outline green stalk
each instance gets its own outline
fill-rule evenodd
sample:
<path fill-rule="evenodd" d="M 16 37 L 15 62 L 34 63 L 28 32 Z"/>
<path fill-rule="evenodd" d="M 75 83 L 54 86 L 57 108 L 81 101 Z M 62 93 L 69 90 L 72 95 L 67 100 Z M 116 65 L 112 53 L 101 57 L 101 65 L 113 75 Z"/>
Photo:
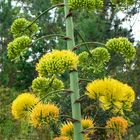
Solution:
<path fill-rule="evenodd" d="M 74 102 L 80 98 L 79 91 L 78 77 L 78 73 L 75 69 L 74 71 L 70 72 L 70 89 L 73 91 L 71 95 L 71 99 L 72 113 L 72 118 L 76 120 L 78 120 L 74 122 L 74 140 L 83 140 L 83 136 L 81 132 L 82 132 L 81 117 L 81 107 L 80 103 L 76 102 Z M 65 13 L 66 21 L 65 19 L 66 27 L 66 36 L 71 39 L 68 39 L 67 42 L 67 49 L 72 50 L 75 45 L 74 36 L 74 34 L 73 21 L 71 16 L 68 17 L 69 11 L 68 0 L 64 0 L 65 8 Z"/>

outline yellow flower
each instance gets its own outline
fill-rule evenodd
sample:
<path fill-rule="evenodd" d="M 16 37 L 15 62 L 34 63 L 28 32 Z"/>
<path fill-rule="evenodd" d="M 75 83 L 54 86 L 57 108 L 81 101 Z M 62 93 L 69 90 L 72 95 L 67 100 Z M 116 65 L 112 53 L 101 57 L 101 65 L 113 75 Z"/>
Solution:
<path fill-rule="evenodd" d="M 32 110 L 31 117 L 31 123 L 32 123 L 34 127 L 43 127 L 41 126 L 46 125 L 47 127 L 51 124 L 49 123 L 54 123 L 58 121 L 59 113 L 59 108 L 53 104 L 49 104 L 49 103 L 47 104 L 40 104 L 36 105 L 34 109 Z"/>
<path fill-rule="evenodd" d="M 73 70 L 77 68 L 78 60 L 78 58 L 76 54 L 69 50 L 65 50 L 59 51 L 60 50 L 55 50 L 46 54 L 40 59 L 38 65 L 37 63 L 36 69 L 39 73 L 40 76 L 45 76 L 49 74 L 61 74 L 65 72 L 65 70 Z"/>
<path fill-rule="evenodd" d="M 68 138 L 64 136 L 62 136 L 54 138 L 54 140 L 70 140 Z"/>
<path fill-rule="evenodd" d="M 74 128 L 72 122 L 67 122 L 63 124 L 62 125 L 62 126 L 60 130 L 62 136 L 65 136 L 69 138 L 69 139 L 73 139 L 73 133 L 74 129 L 73 131 Z"/>
<path fill-rule="evenodd" d="M 82 119 L 82 124 L 83 130 L 89 128 L 93 128 L 93 123 L 92 119 L 86 118 L 87 119 Z"/>
<path fill-rule="evenodd" d="M 108 129 L 107 130 L 107 135 L 110 136 L 114 135 L 116 139 L 114 140 L 117 140 L 117 138 L 120 138 L 120 140 L 122 135 L 123 137 L 126 133 L 128 128 L 128 124 L 127 120 L 126 120 L 122 117 L 112 117 L 112 118 L 108 120 L 106 124 L 106 128 L 110 128 Z"/>
<path fill-rule="evenodd" d="M 15 119 L 25 118 L 29 118 L 28 117 L 32 108 L 39 102 L 39 97 L 38 99 L 35 95 L 28 93 L 24 93 L 20 95 L 13 101 L 12 106 L 12 113 Z"/>
<path fill-rule="evenodd" d="M 62 125 L 62 126 L 60 130 L 62 136 L 65 136 L 71 140 L 72 138 L 73 140 L 74 127 L 72 122 L 67 122 L 63 124 Z M 91 119 L 87 118 L 88 119 L 82 119 L 81 123 L 82 122 L 83 131 L 84 130 L 89 128 L 93 128 L 94 127 L 93 122 Z M 89 139 L 88 135 L 92 133 L 93 133 L 93 131 L 89 131 L 89 133 L 86 133 L 84 136 L 84 140 L 89 140 Z"/>
<path fill-rule="evenodd" d="M 135 94 L 132 88 L 126 84 L 124 84 L 121 82 L 117 80 L 110 78 L 104 78 L 106 79 L 99 80 L 99 79 L 92 82 L 87 85 L 86 90 L 87 90 L 86 94 L 91 98 L 97 100 L 99 100 L 100 104 L 100 107 L 105 110 L 107 110 L 111 108 L 114 113 L 115 113 L 122 110 L 130 111 L 131 109 L 132 103 L 134 102 L 135 98 Z"/>
<path fill-rule="evenodd" d="M 111 110 L 114 114 L 119 112 L 122 113 L 123 113 L 123 109 L 126 110 L 123 108 L 123 104 L 125 104 L 121 101 L 116 100 L 118 99 L 114 100 L 116 99 L 113 100 L 111 97 L 105 96 L 101 96 L 100 98 L 99 96 L 100 106 L 103 110 L 109 110 L 111 107 Z"/>
<path fill-rule="evenodd" d="M 82 119 L 82 124 L 83 130 L 85 130 L 89 128 L 92 128 L 85 133 L 87 134 L 84 134 L 84 140 L 90 140 L 89 135 L 94 133 L 94 128 L 93 130 L 94 127 L 93 120 L 89 118 L 85 118 L 87 119 Z"/>

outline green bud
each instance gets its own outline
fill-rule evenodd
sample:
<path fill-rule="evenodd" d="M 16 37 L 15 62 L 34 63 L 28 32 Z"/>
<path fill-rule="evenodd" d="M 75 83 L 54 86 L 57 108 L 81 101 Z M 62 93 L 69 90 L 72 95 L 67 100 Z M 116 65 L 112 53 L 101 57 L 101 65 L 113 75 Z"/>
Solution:
<path fill-rule="evenodd" d="M 46 54 L 40 59 L 38 65 L 37 63 L 36 69 L 39 73 L 40 76 L 44 76 L 44 77 L 48 75 L 58 74 L 62 74 L 66 71 L 64 70 L 72 70 L 77 68 L 78 60 L 78 58 L 76 54 L 69 50 L 65 50 L 59 51 L 60 50 L 55 50 L 51 52 Z"/>
<path fill-rule="evenodd" d="M 101 71 L 102 71 L 102 70 L 105 66 L 108 61 L 109 63 L 110 58 L 110 54 L 108 53 L 107 49 L 102 47 L 97 47 L 99 48 L 96 48 L 90 51 L 91 54 L 87 53 L 88 52 L 83 52 L 80 54 L 79 55 L 79 65 L 82 69 L 83 71 L 87 71 L 87 73 L 90 71 L 94 72 L 92 73 L 97 73 Z"/>
<path fill-rule="evenodd" d="M 108 42 L 106 44 L 106 48 L 111 52 L 113 52 L 119 54 L 124 58 L 126 62 L 134 59 L 135 55 L 136 55 L 136 51 L 132 44 L 127 38 L 123 37 L 118 37 L 120 38 L 115 38 L 108 40 Z"/>
<path fill-rule="evenodd" d="M 15 39 L 13 40 L 15 41 L 10 42 L 8 45 L 8 56 L 10 59 L 14 59 L 19 56 L 20 56 L 21 53 L 27 48 L 28 48 L 31 42 L 31 39 L 27 36 L 23 36 L 19 37 Z"/>
<path fill-rule="evenodd" d="M 23 35 L 31 36 L 37 32 L 38 31 L 38 27 L 36 23 L 32 24 L 30 27 L 25 30 L 25 28 L 29 26 L 29 25 L 32 23 L 24 18 L 18 18 L 20 19 L 16 19 L 13 23 L 11 27 L 11 33 L 13 34 L 14 38 L 19 37 Z"/>
<path fill-rule="evenodd" d="M 52 79 L 54 78 L 52 78 L 38 77 L 32 81 L 32 87 L 33 91 L 40 93 L 46 93 L 47 94 L 49 92 L 59 90 L 64 88 L 64 85 L 62 81 L 56 78 Z"/>
<path fill-rule="evenodd" d="M 71 9 L 81 9 L 94 10 L 99 9 L 103 7 L 103 1 L 101 0 L 69 0 L 68 3 L 69 1 L 69 5 Z"/>

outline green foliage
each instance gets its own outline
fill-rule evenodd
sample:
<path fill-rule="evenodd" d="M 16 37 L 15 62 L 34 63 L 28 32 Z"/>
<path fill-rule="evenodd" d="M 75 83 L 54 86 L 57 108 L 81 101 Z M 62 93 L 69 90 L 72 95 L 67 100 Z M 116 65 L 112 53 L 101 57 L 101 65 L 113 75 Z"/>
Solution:
<path fill-rule="evenodd" d="M 33 24 L 29 27 L 28 26 L 31 24 L 32 23 L 24 18 L 18 18 L 20 19 L 16 19 L 13 23 L 11 27 L 11 32 L 15 38 L 19 37 L 23 35 L 31 36 L 35 34 L 38 30 L 38 27 L 36 23 Z M 26 30 L 27 26 L 28 28 L 28 30 L 27 28 Z"/>
<path fill-rule="evenodd" d="M 53 4 L 57 4 L 63 2 L 62 0 L 51 0 L 52 5 Z"/>
<path fill-rule="evenodd" d="M 26 49 L 30 46 L 31 40 L 28 36 L 22 36 L 20 37 L 19 37 L 15 39 L 13 40 L 15 41 L 13 41 L 8 44 L 8 57 L 11 59 L 15 59 L 15 58 L 20 56 L 23 51 L 25 51 L 25 49 Z"/>
<path fill-rule="evenodd" d="M 38 13 L 42 12 L 47 9 L 47 8 L 51 6 L 50 4 L 50 0 L 23 0 L 25 1 L 21 0 L 19 1 L 24 4 L 28 7 L 28 9 L 25 7 L 23 7 L 24 11 L 26 12 L 30 11 L 33 15 L 37 16 L 38 14 Z M 45 17 L 41 18 L 41 20 L 39 19 L 40 20 L 38 21 L 42 21 L 42 19 L 45 19 Z M 26 14 L 28 14 L 29 17 L 29 14 L 28 13 L 24 13 L 22 17 Z M 42 25 L 46 24 L 42 22 L 41 22 Z M 28 6 L 31 4 L 32 4 L 32 6 Z M 49 14 L 48 15 L 49 17 Z"/>
<path fill-rule="evenodd" d="M 18 131 L 14 128 L 17 128 L 16 124 L 13 119 L 11 113 L 11 103 L 13 99 L 14 99 L 17 94 L 17 92 L 16 92 L 12 89 L 1 87 L 0 88 L 0 107 L 1 105 L 0 114 L 0 137 L 3 137 L 0 139 L 9 138 L 10 138 L 12 133 L 15 133 L 16 136 L 16 131 Z"/>

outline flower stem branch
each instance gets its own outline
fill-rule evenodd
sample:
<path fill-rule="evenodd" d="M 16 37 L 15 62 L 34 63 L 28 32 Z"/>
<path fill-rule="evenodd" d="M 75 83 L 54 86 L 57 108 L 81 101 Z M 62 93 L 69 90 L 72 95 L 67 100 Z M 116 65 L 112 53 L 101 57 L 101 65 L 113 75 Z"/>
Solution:
<path fill-rule="evenodd" d="M 51 10 L 57 7 L 63 7 L 64 5 L 64 3 L 58 3 L 60 4 L 53 5 L 53 6 L 49 8 L 44 11 L 31 22 L 24 30 L 24 31 L 34 24 L 39 18 Z"/>
<path fill-rule="evenodd" d="M 79 44 L 74 47 L 73 50 L 74 51 L 78 49 L 82 46 L 86 44 L 94 44 L 104 46 L 106 45 L 104 43 L 96 42 L 85 42 L 80 44 Z M 88 51 L 89 51 L 89 50 L 88 49 Z"/>
<path fill-rule="evenodd" d="M 84 43 L 86 42 L 84 38 L 81 34 L 77 29 L 73 29 L 77 32 L 78 35 Z M 88 49 L 88 44 L 85 44 L 85 46 L 87 50 L 87 52 L 90 54 L 88 55 L 92 55 L 89 48 Z"/>
<path fill-rule="evenodd" d="M 57 37 L 62 38 L 65 40 L 66 36 L 59 34 L 53 34 L 49 35 L 46 35 L 42 36 L 34 41 L 31 45 L 40 40 L 47 38 Z"/>
<path fill-rule="evenodd" d="M 50 95 L 54 93 L 59 93 L 63 92 L 64 94 L 64 92 L 68 94 L 71 94 L 73 92 L 71 90 L 67 89 L 64 89 L 60 90 L 56 90 L 48 93 L 43 97 L 41 98 L 37 104 L 39 103 Z"/>

